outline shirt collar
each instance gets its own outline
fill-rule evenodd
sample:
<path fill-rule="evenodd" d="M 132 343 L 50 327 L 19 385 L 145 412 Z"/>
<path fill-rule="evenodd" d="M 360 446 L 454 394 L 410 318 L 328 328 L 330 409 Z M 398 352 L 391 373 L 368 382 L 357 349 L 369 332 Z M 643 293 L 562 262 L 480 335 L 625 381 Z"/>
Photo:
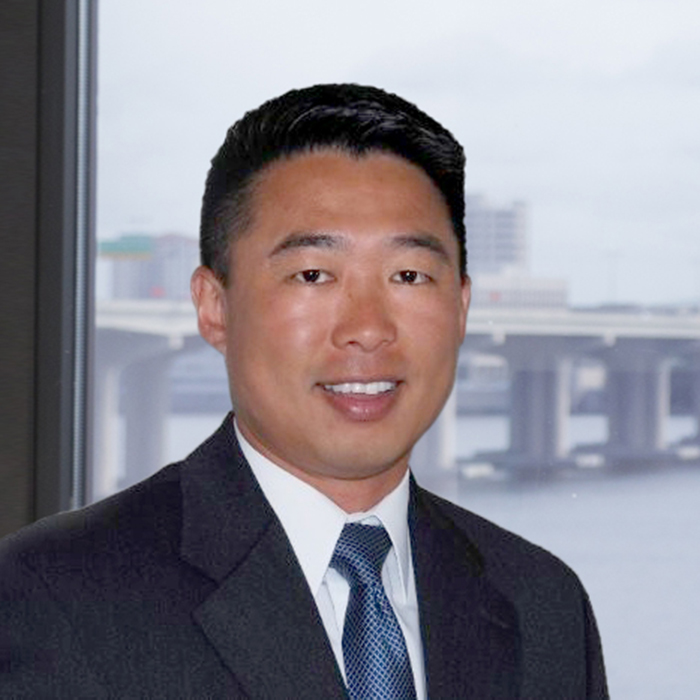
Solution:
<path fill-rule="evenodd" d="M 407 596 L 410 571 L 410 546 L 407 517 L 409 497 L 409 474 L 408 470 L 397 487 L 368 512 L 348 514 L 321 492 L 271 461 L 255 449 L 241 433 L 234 418 L 235 430 L 241 449 L 266 497 L 286 532 L 313 595 L 318 593 L 342 530 L 346 522 L 363 522 L 383 525 L 391 540 L 396 558 L 403 592 Z"/>

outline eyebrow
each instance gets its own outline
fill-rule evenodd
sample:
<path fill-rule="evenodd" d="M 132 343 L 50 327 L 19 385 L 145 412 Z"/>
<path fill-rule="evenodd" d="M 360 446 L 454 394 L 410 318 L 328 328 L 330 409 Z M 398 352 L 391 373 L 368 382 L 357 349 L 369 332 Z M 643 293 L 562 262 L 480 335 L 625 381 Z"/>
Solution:
<path fill-rule="evenodd" d="M 340 250 L 349 248 L 348 242 L 343 236 L 324 233 L 293 232 L 276 245 L 269 255 L 270 258 L 286 252 L 302 248 L 312 247 L 333 250 Z M 450 263 L 451 259 L 441 239 L 432 234 L 425 233 L 417 234 L 401 234 L 393 236 L 388 242 L 388 246 L 399 249 L 421 248 L 433 253 L 445 263 Z"/>
<path fill-rule="evenodd" d="M 450 257 L 448 252 L 440 238 L 432 234 L 424 233 L 426 234 L 398 235 L 391 238 L 390 245 L 396 248 L 421 248 L 426 249 L 435 254 L 445 262 L 450 263 Z"/>
<path fill-rule="evenodd" d="M 331 249 L 338 249 L 347 248 L 347 243 L 341 236 L 320 233 L 294 232 L 285 237 L 281 242 L 276 245 L 269 255 L 269 257 L 273 257 L 279 254 L 292 250 L 301 248 L 312 247 Z"/>

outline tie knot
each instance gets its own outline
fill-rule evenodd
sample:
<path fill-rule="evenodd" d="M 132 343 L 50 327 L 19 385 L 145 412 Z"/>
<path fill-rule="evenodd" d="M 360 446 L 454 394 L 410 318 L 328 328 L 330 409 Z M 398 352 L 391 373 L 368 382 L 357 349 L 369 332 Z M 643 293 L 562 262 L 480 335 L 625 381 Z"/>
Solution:
<path fill-rule="evenodd" d="M 335 549 L 330 565 L 346 578 L 351 585 L 364 585 L 381 584 L 381 568 L 391 547 L 391 540 L 383 527 L 348 523 L 344 527 Z"/>

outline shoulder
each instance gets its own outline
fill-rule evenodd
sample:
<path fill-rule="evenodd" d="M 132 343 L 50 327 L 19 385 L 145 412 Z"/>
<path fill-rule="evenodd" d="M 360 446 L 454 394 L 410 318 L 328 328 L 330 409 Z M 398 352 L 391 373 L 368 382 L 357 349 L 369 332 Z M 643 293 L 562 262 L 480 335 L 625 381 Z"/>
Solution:
<path fill-rule="evenodd" d="M 448 529 L 458 546 L 451 551 L 463 552 L 463 558 L 470 561 L 470 568 L 482 582 L 493 587 L 512 605 L 517 619 L 523 670 L 522 697 L 574 697 L 607 698 L 604 666 L 599 636 L 593 612 L 586 592 L 577 575 L 555 555 L 517 535 L 473 513 L 421 489 L 417 489 L 418 497 L 431 515 L 433 526 Z"/>
<path fill-rule="evenodd" d="M 162 569 L 175 570 L 178 523 L 178 466 L 174 465 L 136 487 L 87 508 L 46 518 L 0 541 L 0 669 L 0 694 L 4 697 L 45 697 L 48 677 L 56 697 L 106 697 L 102 675 L 88 659 L 94 640 L 119 640 L 117 619 L 128 624 L 144 614 L 138 600 L 145 600 L 149 592 L 144 581 L 156 589 L 168 583 L 162 576 Z"/>
<path fill-rule="evenodd" d="M 180 462 L 165 468 L 147 480 L 96 504 L 77 510 L 50 516 L 0 540 L 0 585 L 16 574 L 24 576 L 31 571 L 40 572 L 50 580 L 59 573 L 63 579 L 72 574 L 79 576 L 96 572 L 108 562 L 118 567 L 117 562 L 152 557 L 156 554 L 160 557 L 170 554 L 177 542 L 180 518 Z"/>
<path fill-rule="evenodd" d="M 184 461 L 170 465 L 145 481 L 89 507 L 46 518 L 0 541 L 0 670 L 0 696 L 5 697 L 45 697 L 48 677 L 55 697 L 126 697 L 138 686 L 149 697 L 170 686 L 174 698 L 194 678 L 208 677 L 213 667 L 192 612 L 217 588 L 211 576 L 182 557 L 188 487 L 191 501 L 198 495 L 192 483 L 209 486 L 216 495 L 226 490 L 219 477 L 231 466 L 226 433 L 206 442 Z M 210 499 L 204 498 L 190 513 L 190 519 L 201 520 L 210 509 Z"/>
<path fill-rule="evenodd" d="M 556 590 L 556 598 L 561 599 L 562 595 L 580 600 L 585 594 L 577 576 L 568 565 L 549 551 L 502 527 L 470 511 L 425 490 L 418 489 L 420 496 L 439 517 L 444 519 L 444 526 L 455 529 L 476 555 L 484 574 L 498 586 L 505 594 L 514 599 L 535 596 L 548 597 Z"/>
<path fill-rule="evenodd" d="M 218 462 L 228 463 L 229 437 L 228 420 L 221 428 L 184 460 L 167 466 L 142 482 L 88 507 L 47 517 L 5 538 L 0 541 L 0 583 L 6 581 L 10 573 L 19 567 L 64 575 L 74 572 L 94 572 L 103 567 L 135 567 L 161 563 L 177 554 L 182 530 L 184 492 L 193 473 L 203 482 L 220 480 L 222 475 L 215 471 Z"/>

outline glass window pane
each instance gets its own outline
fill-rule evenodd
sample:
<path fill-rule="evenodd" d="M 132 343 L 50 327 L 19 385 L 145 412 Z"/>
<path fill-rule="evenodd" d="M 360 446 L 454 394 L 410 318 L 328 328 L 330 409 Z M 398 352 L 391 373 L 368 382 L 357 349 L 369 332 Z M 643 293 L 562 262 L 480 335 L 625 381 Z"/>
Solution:
<path fill-rule="evenodd" d="M 249 109 L 290 88 L 320 82 L 372 83 L 412 100 L 451 129 L 467 151 L 467 219 L 474 300 L 453 397 L 440 422 L 416 450 L 413 464 L 419 479 L 464 506 L 550 549 L 579 572 L 592 598 L 603 637 L 612 697 L 638 700 L 694 697 L 698 686 L 700 564 L 696 556 L 700 487 L 698 420 L 700 416 L 700 258 L 697 138 L 700 107 L 694 94 L 700 27 L 697 3 L 565 2 L 518 3 L 514 0 L 427 3 L 363 0 L 342 6 L 317 0 L 253 3 L 119 0 L 100 3 L 97 339 L 93 500 L 137 481 L 169 461 L 180 459 L 216 428 L 230 406 L 223 360 L 199 339 L 186 285 L 196 263 L 199 205 L 208 164 L 232 122 Z"/>

